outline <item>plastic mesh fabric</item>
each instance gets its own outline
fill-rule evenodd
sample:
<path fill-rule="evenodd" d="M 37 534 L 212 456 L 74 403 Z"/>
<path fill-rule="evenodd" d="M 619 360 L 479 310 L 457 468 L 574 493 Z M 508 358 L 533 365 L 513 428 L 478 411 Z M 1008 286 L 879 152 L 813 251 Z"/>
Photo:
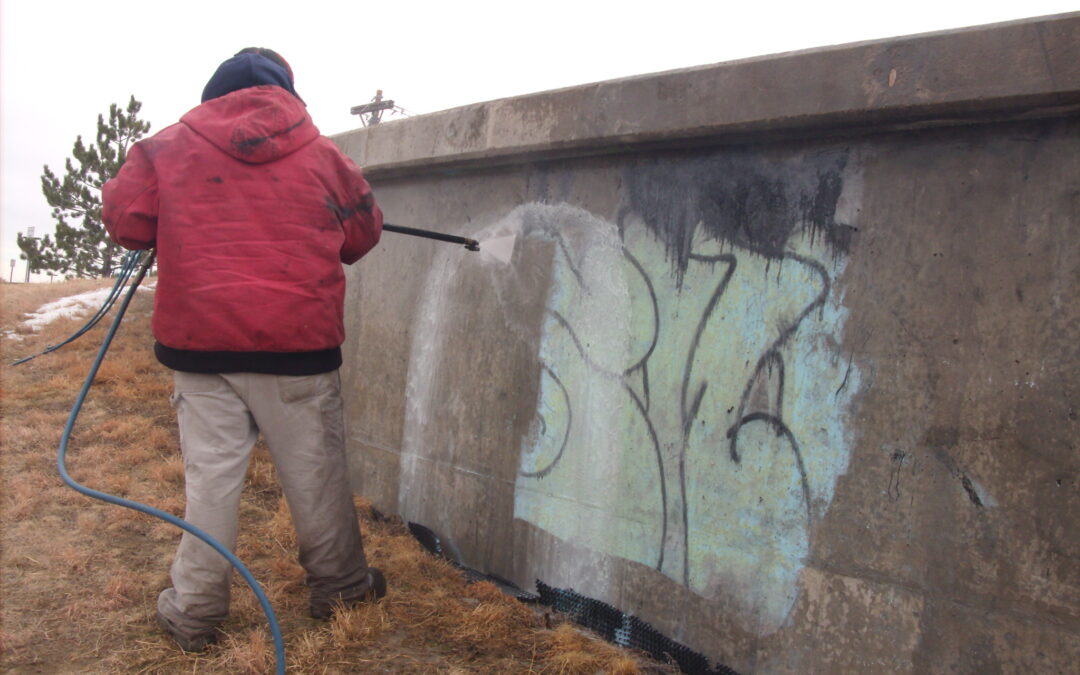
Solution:
<path fill-rule="evenodd" d="M 646 622 L 602 602 L 582 595 L 570 589 L 556 588 L 536 580 L 537 595 L 521 589 L 508 580 L 464 566 L 446 552 L 439 537 L 431 529 L 410 521 L 407 528 L 426 550 L 453 563 L 471 583 L 479 581 L 492 581 L 506 593 L 525 603 L 539 603 L 549 606 L 556 611 L 569 615 L 574 622 L 596 632 L 609 641 L 622 646 L 642 651 L 662 662 L 675 662 L 684 673 L 691 675 L 739 675 L 736 671 L 722 664 L 713 667 L 705 656 L 664 636 Z M 382 514 L 376 513 L 376 518 L 382 518 Z"/>
<path fill-rule="evenodd" d="M 536 584 L 540 598 L 540 602 L 568 615 L 577 623 L 598 633 L 610 641 L 623 646 L 643 651 L 660 661 L 670 660 L 676 663 L 683 672 L 692 675 L 739 675 L 736 671 L 722 664 L 712 667 L 706 657 L 664 636 L 647 623 L 600 601 L 583 596 L 572 590 L 555 588 L 537 580 Z"/>

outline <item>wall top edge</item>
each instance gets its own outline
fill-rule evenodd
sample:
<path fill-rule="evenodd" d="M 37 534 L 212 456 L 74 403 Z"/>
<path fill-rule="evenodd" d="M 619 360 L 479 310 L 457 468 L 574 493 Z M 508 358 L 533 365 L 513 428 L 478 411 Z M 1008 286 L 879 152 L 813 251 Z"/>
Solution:
<path fill-rule="evenodd" d="M 339 134 L 332 138 L 374 178 L 460 167 L 477 167 L 568 156 L 630 151 L 641 146 L 711 144 L 756 137 L 883 131 L 921 125 L 969 123 L 988 120 L 1076 114 L 1080 101 L 1080 11 L 1012 22 L 799 51 L 593 83 L 469 105 Z"/>

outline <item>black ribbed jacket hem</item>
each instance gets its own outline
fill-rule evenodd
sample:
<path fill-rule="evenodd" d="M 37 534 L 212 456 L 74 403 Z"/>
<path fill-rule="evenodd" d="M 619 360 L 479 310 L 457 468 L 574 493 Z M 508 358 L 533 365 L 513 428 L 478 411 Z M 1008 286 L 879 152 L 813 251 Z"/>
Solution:
<path fill-rule="evenodd" d="M 318 351 L 285 353 L 267 352 L 196 351 L 171 348 L 155 341 L 155 354 L 160 363 L 174 370 L 195 373 L 232 373 L 243 372 L 301 376 L 332 372 L 342 365 L 341 347 Z"/>

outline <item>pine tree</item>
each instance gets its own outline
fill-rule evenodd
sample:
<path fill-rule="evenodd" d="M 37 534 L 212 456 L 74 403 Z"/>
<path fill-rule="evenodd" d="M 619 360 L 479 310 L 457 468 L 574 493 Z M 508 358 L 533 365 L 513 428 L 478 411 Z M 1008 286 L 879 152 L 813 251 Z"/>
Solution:
<path fill-rule="evenodd" d="M 137 116 L 142 104 L 132 96 L 124 111 L 116 103 L 110 106 L 108 121 L 102 114 L 98 116 L 96 144 L 84 145 L 81 135 L 75 140 L 71 158 L 66 159 L 66 174 L 62 181 L 45 165 L 41 179 L 43 192 L 55 219 L 55 240 L 47 235 L 39 239 L 19 235 L 18 244 L 31 269 L 41 272 L 51 271 L 74 277 L 108 277 L 115 271 L 123 250 L 109 239 L 101 220 L 101 186 L 118 172 L 125 159 L 129 147 L 149 131 L 151 125 Z"/>

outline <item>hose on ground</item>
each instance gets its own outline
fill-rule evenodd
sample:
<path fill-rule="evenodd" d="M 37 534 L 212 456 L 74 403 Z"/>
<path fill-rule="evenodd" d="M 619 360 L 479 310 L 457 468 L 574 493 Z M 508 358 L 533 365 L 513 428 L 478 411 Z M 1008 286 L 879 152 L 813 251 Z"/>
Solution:
<path fill-rule="evenodd" d="M 77 397 L 71 411 L 60 440 L 57 463 L 61 478 L 69 487 L 89 497 L 144 513 L 172 524 L 197 537 L 220 553 L 238 571 L 254 592 L 267 618 L 275 647 L 276 671 L 278 675 L 285 675 L 285 653 L 279 623 L 267 597 L 251 573 L 235 555 L 212 537 L 196 527 L 173 515 L 153 507 L 85 487 L 72 479 L 66 468 L 66 456 L 74 425 L 91 386 L 115 335 L 128 306 L 154 258 L 154 252 L 146 252 L 142 264 L 121 304 Z"/>

